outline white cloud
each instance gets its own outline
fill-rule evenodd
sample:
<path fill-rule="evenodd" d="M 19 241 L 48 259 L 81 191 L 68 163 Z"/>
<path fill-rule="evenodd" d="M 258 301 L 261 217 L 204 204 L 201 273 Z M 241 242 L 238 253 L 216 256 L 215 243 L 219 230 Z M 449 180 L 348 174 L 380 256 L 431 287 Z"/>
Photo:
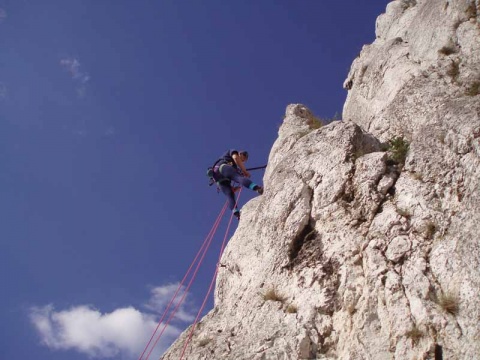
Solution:
<path fill-rule="evenodd" d="M 81 97 L 85 96 L 87 87 L 87 84 L 90 80 L 90 75 L 86 72 L 81 69 L 81 65 L 78 59 L 74 57 L 65 57 L 60 60 L 60 64 L 65 70 L 69 72 L 72 78 L 77 85 L 77 88 L 76 88 L 78 96 Z"/>
<path fill-rule="evenodd" d="M 157 326 L 158 317 L 150 313 L 144 313 L 132 307 L 119 308 L 109 313 L 103 313 L 91 306 L 85 305 L 76 306 L 66 310 L 56 311 L 52 304 L 41 307 L 33 307 L 30 311 L 30 320 L 40 336 L 42 344 L 53 350 L 74 350 L 94 358 L 107 358 L 138 359 Z M 153 288 L 151 298 L 148 302 L 148 309 L 153 310 L 160 310 L 159 306 L 163 305 L 162 312 L 173 294 L 178 284 L 171 284 L 166 286 Z M 175 338 L 180 334 L 181 330 L 173 325 L 168 325 L 150 358 L 158 358 Z M 192 315 L 182 309 L 181 314 L 176 318 L 180 320 L 193 319 Z M 163 328 L 163 324 L 159 328 L 159 332 Z"/>
<path fill-rule="evenodd" d="M 151 297 L 149 301 L 145 306 L 149 309 L 158 313 L 162 313 L 172 298 L 174 296 L 179 284 L 178 283 L 174 283 L 163 286 L 152 288 L 151 291 Z M 190 300 L 189 302 L 188 293 L 182 304 L 178 309 L 175 315 L 175 319 L 186 322 L 191 322 L 195 319 L 194 315 L 190 313 L 186 310 L 189 306 Z M 181 287 L 178 292 L 174 302 L 169 306 L 172 311 L 176 308 L 184 293 L 185 287 Z M 167 320 L 168 318 L 164 319 Z"/>

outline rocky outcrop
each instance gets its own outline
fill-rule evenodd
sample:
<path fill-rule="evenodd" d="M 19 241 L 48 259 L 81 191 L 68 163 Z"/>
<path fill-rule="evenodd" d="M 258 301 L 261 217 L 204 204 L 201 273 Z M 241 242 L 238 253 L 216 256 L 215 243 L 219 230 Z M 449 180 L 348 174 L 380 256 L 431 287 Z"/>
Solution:
<path fill-rule="evenodd" d="M 302 105 L 290 105 L 272 150 L 264 179 L 266 193 L 246 204 L 237 230 L 225 250 L 218 273 L 214 309 L 197 325 L 184 359 L 471 359 L 480 358 L 480 207 L 480 51 L 479 4 L 465 0 L 446 1 L 434 0 L 416 1 L 398 0 L 391 2 L 377 21 L 377 40 L 365 48 L 354 62 L 345 84 L 349 92 L 342 119 L 317 129 L 319 121 Z M 165 354 L 162 359 L 179 359 L 188 333 L 189 328 Z"/>

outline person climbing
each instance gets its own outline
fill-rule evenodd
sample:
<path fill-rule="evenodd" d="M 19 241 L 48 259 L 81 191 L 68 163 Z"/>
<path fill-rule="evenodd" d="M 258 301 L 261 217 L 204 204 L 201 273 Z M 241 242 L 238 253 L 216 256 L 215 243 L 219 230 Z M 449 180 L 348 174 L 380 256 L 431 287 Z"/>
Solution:
<path fill-rule="evenodd" d="M 240 212 L 236 205 L 236 202 L 234 192 L 238 189 L 232 187 L 231 181 L 236 182 L 251 190 L 255 191 L 262 196 L 264 190 L 262 186 L 256 184 L 249 179 L 250 174 L 245 167 L 244 163 L 248 160 L 248 151 L 239 151 L 232 149 L 223 154 L 221 158 L 216 161 L 213 167 L 214 178 L 219 188 L 229 201 L 229 208 L 233 211 L 233 215 L 238 219 L 240 219 Z"/>

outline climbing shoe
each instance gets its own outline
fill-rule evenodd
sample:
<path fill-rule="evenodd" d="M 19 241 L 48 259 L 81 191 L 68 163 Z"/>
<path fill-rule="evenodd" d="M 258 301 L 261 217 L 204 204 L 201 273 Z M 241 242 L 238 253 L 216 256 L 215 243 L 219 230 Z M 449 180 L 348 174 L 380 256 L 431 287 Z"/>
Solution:
<path fill-rule="evenodd" d="M 256 186 L 255 190 L 258 194 L 263 195 L 264 189 L 262 186 Z"/>
<path fill-rule="evenodd" d="M 236 220 L 240 220 L 240 212 L 239 210 L 235 210 L 233 213 L 233 215 L 238 219 Z"/>

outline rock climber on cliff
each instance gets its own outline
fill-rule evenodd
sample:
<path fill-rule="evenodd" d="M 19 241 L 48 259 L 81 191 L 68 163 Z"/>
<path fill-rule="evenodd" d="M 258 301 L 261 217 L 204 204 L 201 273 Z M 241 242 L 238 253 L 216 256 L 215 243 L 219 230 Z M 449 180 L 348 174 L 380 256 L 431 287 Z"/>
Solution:
<path fill-rule="evenodd" d="M 227 198 L 229 202 L 229 206 L 236 218 L 240 220 L 240 212 L 236 205 L 235 197 L 234 193 L 237 188 L 233 188 L 231 182 L 233 181 L 251 190 L 256 191 L 259 195 L 263 194 L 263 187 L 254 183 L 249 179 L 250 174 L 245 167 L 244 163 L 248 160 L 248 151 L 239 151 L 232 149 L 224 153 L 221 158 L 218 159 L 213 166 L 213 178 L 222 192 Z"/>

